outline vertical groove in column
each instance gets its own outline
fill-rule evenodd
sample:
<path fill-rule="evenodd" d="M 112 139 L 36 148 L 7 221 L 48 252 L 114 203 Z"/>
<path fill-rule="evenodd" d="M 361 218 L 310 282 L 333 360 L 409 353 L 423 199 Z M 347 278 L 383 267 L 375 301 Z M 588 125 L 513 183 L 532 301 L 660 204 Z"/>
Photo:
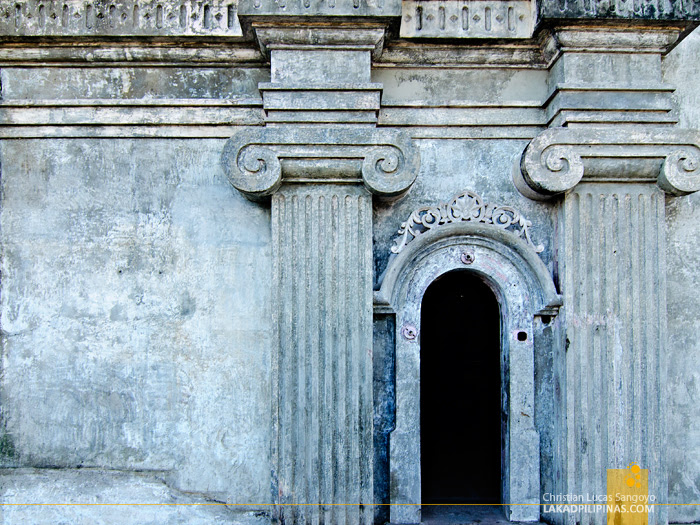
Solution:
<path fill-rule="evenodd" d="M 646 198 L 640 195 L 640 214 L 639 243 L 640 273 L 641 277 L 639 315 L 641 316 L 640 323 L 642 328 L 640 345 L 643 351 L 639 352 L 638 365 L 640 370 L 639 387 L 636 398 L 636 409 L 640 415 L 650 413 L 647 401 L 648 380 L 653 376 L 653 371 L 649 367 L 649 357 L 654 351 L 655 343 L 653 335 L 657 322 L 655 308 L 658 295 L 654 284 L 653 267 L 658 267 L 656 250 L 652 251 L 650 247 L 657 241 L 654 227 L 652 221 L 653 195 Z M 649 467 L 652 460 L 651 444 L 649 438 L 654 425 L 654 421 L 638 421 L 638 431 L 640 435 L 639 449 L 637 453 L 640 462 L 645 466 Z"/>
<path fill-rule="evenodd" d="M 626 304 L 629 296 L 629 282 L 631 270 L 628 255 L 630 251 L 629 226 L 630 215 L 629 204 L 629 196 L 623 193 L 619 195 L 621 207 L 618 216 L 618 229 L 621 241 L 618 256 L 618 279 L 619 285 L 617 302 L 611 305 L 615 314 L 619 319 L 619 341 L 615 349 L 615 361 L 617 372 L 616 380 L 612 393 L 612 401 L 615 407 L 615 417 L 616 433 L 614 437 L 615 447 L 615 456 L 609 459 L 613 465 L 622 465 L 625 460 L 624 455 L 624 442 L 623 437 L 625 432 L 624 423 L 627 419 L 624 413 L 626 396 L 625 385 L 629 382 L 626 374 L 625 349 L 629 347 L 628 330 L 631 320 L 629 314 L 629 309 Z"/>
<path fill-rule="evenodd" d="M 583 394 L 585 386 L 582 382 L 581 370 L 585 363 L 584 359 L 585 345 L 585 332 L 580 332 L 574 339 L 573 351 L 578 363 L 576 370 L 576 380 L 575 378 L 577 408 L 576 419 L 576 443 L 577 471 L 584 474 L 584 464 L 585 452 L 581 454 L 582 442 L 582 433 L 584 428 L 584 398 Z M 576 224 L 577 242 L 575 259 L 578 276 L 585 275 L 586 269 L 583 261 L 584 255 L 581 250 L 585 248 L 585 229 L 580 226 L 586 219 L 582 219 Z M 585 296 L 583 292 L 586 281 L 580 280 L 576 289 L 576 310 L 577 314 L 584 311 L 585 306 L 584 301 Z M 584 195 L 577 195 L 576 204 L 576 212 L 579 218 L 582 214 L 581 209 L 583 205 Z M 585 488 L 585 476 L 579 476 L 577 488 L 581 494 Z"/>
<path fill-rule="evenodd" d="M 347 401 L 345 389 L 347 382 L 347 372 L 346 363 L 348 355 L 348 339 L 346 310 L 347 300 L 347 287 L 344 282 L 346 278 L 346 265 L 348 254 L 348 242 L 346 234 L 347 210 L 344 195 L 339 195 L 338 200 L 338 244 L 339 248 L 338 267 L 336 278 L 337 282 L 338 294 L 335 307 L 336 317 L 335 323 L 338 327 L 338 340 L 335 352 L 334 358 L 338 363 L 338 379 L 336 385 L 336 400 L 335 408 L 337 415 L 335 426 L 338 442 L 338 468 L 336 474 L 338 480 L 339 490 L 335 502 L 346 503 L 348 479 L 347 448 Z M 340 506 L 340 524 L 347 523 L 347 510 L 344 506 Z"/>
<path fill-rule="evenodd" d="M 278 465 L 280 461 L 280 446 L 281 426 L 280 406 L 278 400 L 278 396 L 273 394 L 271 398 L 271 422 L 273 435 L 271 441 L 271 459 L 272 465 Z M 272 205 L 277 211 L 272 217 L 272 233 L 273 253 L 280 254 L 281 250 L 280 236 L 281 232 L 280 223 L 284 213 L 283 197 L 276 195 L 272 197 Z M 272 342 L 281 341 L 283 325 L 283 311 L 276 306 L 280 304 L 281 294 L 281 288 L 277 285 L 273 290 L 272 307 L 273 313 Z M 278 385 L 280 380 L 279 373 L 279 348 L 272 348 L 270 360 L 271 364 L 271 385 Z M 271 475 L 271 483 L 272 501 L 280 501 L 280 492 L 277 469 L 273 468 Z M 279 284 L 283 281 L 282 274 L 282 259 L 273 256 L 273 276 L 274 282 Z"/>
<path fill-rule="evenodd" d="M 281 344 L 279 348 L 280 360 L 280 389 L 283 393 L 291 389 L 289 383 L 291 376 L 285 372 L 291 365 L 292 329 L 292 320 L 291 313 L 288 308 L 283 309 L 279 307 L 292 295 L 292 287 L 293 281 L 290 277 L 292 270 L 292 262 L 291 251 L 293 247 L 289 233 L 285 226 L 292 218 L 291 204 L 285 196 L 279 195 L 279 202 L 284 203 L 284 215 L 280 227 L 280 251 L 278 257 L 281 257 L 285 268 L 280 285 L 282 296 L 278 305 L 283 321 L 281 331 Z M 281 438 L 286 435 L 293 435 L 292 420 L 292 414 L 293 406 L 278 399 L 283 412 L 282 423 L 280 427 L 280 445 L 284 453 L 279 473 L 280 493 L 280 500 L 282 504 L 288 505 L 294 501 L 294 495 L 291 484 L 294 474 L 292 470 L 293 453 L 292 446 L 293 440 Z M 294 517 L 294 508 L 290 506 L 283 506 L 281 515 L 291 521 Z"/>
<path fill-rule="evenodd" d="M 612 397 L 618 376 L 618 371 L 615 359 L 619 337 L 620 324 L 613 307 L 620 293 L 618 254 L 620 246 L 618 222 L 620 201 L 618 195 L 614 194 L 609 196 L 610 212 L 606 222 L 607 238 L 611 241 L 606 244 L 605 250 L 607 261 L 604 271 L 609 278 L 609 284 L 605 289 L 606 315 L 609 320 L 609 329 L 607 335 L 606 368 L 607 372 L 603 388 L 603 399 L 608 399 Z M 615 456 L 615 448 L 613 441 L 618 434 L 614 407 L 607 404 L 605 424 L 606 430 L 605 453 L 606 467 Z"/>
<path fill-rule="evenodd" d="M 353 381 L 352 374 L 352 361 L 351 356 L 354 343 L 352 339 L 354 334 L 353 320 L 346 314 L 352 310 L 352 297 L 350 288 L 347 281 L 352 281 L 352 272 L 353 266 L 347 263 L 354 260 L 352 230 L 349 223 L 353 220 L 352 213 L 351 196 L 343 195 L 343 209 L 345 214 L 342 226 L 344 230 L 345 241 L 343 262 L 345 266 L 343 274 L 348 276 L 343 281 L 343 307 L 345 312 L 342 316 L 345 333 L 343 353 L 344 357 L 343 366 L 344 373 L 343 396 L 345 400 L 344 406 L 345 410 L 344 419 L 339 423 L 352 434 L 353 426 L 354 399 L 352 385 Z M 344 472 L 346 496 L 348 503 L 354 495 L 350 481 L 352 477 L 352 440 L 346 440 L 344 450 L 345 467 Z M 354 522 L 351 509 L 345 508 L 345 523 L 349 525 Z"/>
<path fill-rule="evenodd" d="M 576 209 L 578 196 L 574 193 L 569 197 L 564 199 L 562 206 L 563 210 L 560 219 L 564 225 L 563 242 L 563 247 L 560 254 L 562 258 L 560 271 L 564 296 L 565 314 L 568 326 L 572 324 L 576 309 L 574 290 L 572 279 L 573 272 L 566 269 L 569 264 L 574 268 L 577 249 L 576 241 L 578 224 L 577 220 L 578 216 Z M 577 493 L 579 488 L 577 483 L 578 479 L 574 473 L 578 471 L 576 463 L 577 452 L 576 445 L 576 432 L 571 429 L 571 425 L 576 426 L 576 395 L 577 389 L 575 383 L 575 351 L 573 347 L 575 343 L 575 334 L 567 332 L 565 344 L 566 401 L 567 431 L 565 435 L 566 443 L 566 472 L 567 486 L 563 493 L 570 492 Z M 573 522 L 575 516 L 569 516 L 568 521 Z"/>
<path fill-rule="evenodd" d="M 652 478 L 652 487 L 656 493 L 664 495 L 663 500 L 667 500 L 668 490 L 668 481 L 666 463 L 666 448 L 665 444 L 666 428 L 666 421 L 665 388 L 653 388 L 659 384 L 665 387 L 667 378 L 666 359 L 667 354 L 666 343 L 666 300 L 666 234 L 665 211 L 665 194 L 659 191 L 654 194 L 654 210 L 653 218 L 656 236 L 656 246 L 662 249 L 656 251 L 659 279 L 655 281 L 657 298 L 655 315 L 656 325 L 655 340 L 659 343 L 660 351 L 649 355 L 651 369 L 657 380 L 649 385 L 648 395 L 652 400 L 650 407 L 650 412 L 660 415 L 654 421 L 654 425 L 649 439 L 652 444 L 650 452 L 653 456 L 652 463 L 660 474 Z M 661 506 L 654 516 L 655 523 L 660 523 L 664 524 L 668 522 L 668 506 Z"/>
<path fill-rule="evenodd" d="M 306 233 L 305 241 L 306 255 L 306 268 L 305 285 L 306 289 L 305 320 L 307 348 L 306 355 L 306 403 L 307 409 L 306 430 L 307 434 L 306 459 L 306 481 L 307 485 L 306 502 L 320 502 L 318 498 L 318 490 L 319 478 L 317 464 L 319 453 L 318 448 L 319 406 L 320 402 L 318 394 L 318 346 L 320 334 L 316 320 L 318 309 L 318 277 L 316 273 L 317 261 L 320 250 L 315 241 L 315 233 L 318 223 L 318 213 L 315 207 L 317 200 L 308 195 L 304 199 L 304 218 Z M 307 507 L 311 517 L 311 523 L 318 524 L 318 512 L 311 507 Z"/>
<path fill-rule="evenodd" d="M 358 485 L 360 481 L 359 476 L 359 435 L 357 423 L 359 413 L 358 406 L 359 386 L 357 355 L 359 320 L 357 316 L 347 315 L 348 330 L 347 367 L 347 386 L 346 393 L 348 402 L 347 427 L 352 435 L 358 436 L 358 439 L 351 439 L 348 444 L 348 488 L 347 493 L 348 501 L 359 501 Z M 348 256 L 347 260 L 356 263 L 348 266 L 348 278 L 345 283 L 347 296 L 346 304 L 349 312 L 358 313 L 358 294 L 353 293 L 352 284 L 357 287 L 359 270 L 357 229 L 359 225 L 357 216 L 358 202 L 358 196 L 345 195 L 347 213 L 346 228 Z M 349 523 L 358 523 L 358 514 L 359 506 L 347 507 Z M 352 481 L 358 479 L 358 484 Z"/>
<path fill-rule="evenodd" d="M 294 228 L 291 232 L 291 249 L 289 255 L 292 261 L 290 274 L 291 288 L 291 295 L 288 299 L 292 306 L 291 317 L 291 344 L 288 350 L 290 363 L 289 374 L 290 388 L 287 395 L 288 401 L 292 408 L 290 425 L 291 429 L 291 474 L 290 485 L 292 489 L 292 503 L 296 504 L 300 503 L 300 497 L 303 498 L 299 469 L 300 452 L 304 450 L 303 436 L 299 436 L 303 430 L 301 420 L 303 416 L 299 411 L 304 409 L 299 400 L 300 383 L 299 378 L 300 361 L 299 332 L 300 324 L 298 315 L 293 314 L 298 311 L 299 289 L 299 281 L 298 277 L 300 269 L 299 253 L 300 249 L 299 228 Z M 292 195 L 290 200 L 292 220 L 296 221 L 299 217 L 299 200 L 297 195 Z M 303 520 L 303 509 L 295 505 L 293 509 L 293 516 L 295 521 Z"/>
<path fill-rule="evenodd" d="M 609 306 L 611 302 L 611 292 L 614 288 L 616 279 L 611 270 L 614 266 L 615 242 L 612 233 L 611 222 L 614 216 L 613 207 L 616 196 L 608 194 L 600 193 L 601 204 L 599 217 L 604 218 L 599 225 L 603 237 L 600 252 L 600 266 L 602 274 L 599 311 L 606 324 L 607 328 L 600 336 L 600 351 L 597 358 L 600 363 L 600 379 L 598 383 L 598 395 L 605 399 L 608 393 L 608 383 L 611 379 L 610 368 L 608 364 L 608 359 L 612 346 L 610 337 L 616 329 L 615 323 Z M 596 486 L 601 487 L 606 486 L 606 470 L 608 465 L 609 449 L 608 443 L 609 431 L 607 424 L 609 420 L 609 407 L 601 402 L 601 411 L 599 415 L 600 427 L 598 449 L 598 460 L 596 464 L 596 468 L 598 479 Z"/>
<path fill-rule="evenodd" d="M 605 462 L 602 461 L 603 427 L 600 423 L 604 417 L 604 407 L 598 401 L 601 390 L 601 380 L 604 367 L 602 358 L 601 345 L 605 330 L 600 329 L 600 325 L 606 325 L 605 308 L 602 302 L 606 276 L 602 271 L 604 267 L 602 255 L 605 251 L 605 241 L 603 224 L 605 196 L 598 191 L 592 193 L 591 210 L 591 217 L 595 218 L 593 231 L 600 241 L 592 243 L 591 264 L 594 269 L 593 289 L 597 291 L 592 298 L 592 306 L 595 316 L 596 328 L 593 334 L 593 343 L 591 347 L 591 368 L 596 371 L 591 377 L 591 386 L 589 390 L 589 406 L 594 408 L 595 412 L 592 416 L 591 435 L 589 441 L 590 456 L 589 469 L 591 475 L 593 488 L 601 487 L 603 478 L 602 473 Z"/>
<path fill-rule="evenodd" d="M 279 343 L 275 360 L 278 364 L 277 373 L 277 383 L 273 383 L 273 396 L 278 407 L 279 420 L 276 439 L 278 446 L 279 453 L 276 476 L 278 484 L 278 492 L 274 497 L 283 505 L 279 510 L 279 516 L 283 521 L 292 521 L 294 509 L 287 505 L 293 502 L 294 495 L 290 483 L 293 478 L 292 463 L 293 454 L 292 447 L 293 441 L 282 437 L 288 435 L 293 435 L 293 429 L 291 424 L 293 420 L 293 406 L 283 403 L 277 392 L 286 392 L 289 388 L 289 374 L 283 372 L 290 366 L 290 349 L 292 345 L 292 319 L 290 310 L 281 308 L 285 297 L 289 297 L 292 293 L 292 281 L 289 277 L 292 272 L 292 260 L 289 233 L 285 226 L 292 218 L 292 211 L 285 195 L 276 194 L 273 201 L 273 223 L 277 225 L 277 230 L 274 258 L 280 268 L 279 281 L 276 286 L 279 290 L 278 301 L 275 306 L 279 322 L 278 333 Z"/>
<path fill-rule="evenodd" d="M 371 323 L 372 296 L 371 283 L 371 198 L 363 187 L 327 186 L 285 187 L 273 197 L 273 240 L 275 264 L 278 351 L 274 358 L 278 368 L 273 367 L 273 406 L 273 426 L 277 433 L 273 455 L 278 492 L 272 496 L 282 505 L 278 510 L 281 522 L 289 524 L 370 524 L 372 520 L 373 454 Z"/>
<path fill-rule="evenodd" d="M 373 443 L 374 436 L 373 425 L 368 425 L 368 422 L 373 422 L 373 361 L 372 350 L 373 332 L 372 328 L 373 318 L 372 305 L 360 303 L 360 330 L 362 337 L 359 348 L 360 356 L 358 360 L 362 370 L 360 380 L 360 407 L 361 413 L 359 418 L 361 439 L 362 443 Z M 368 504 L 374 501 L 373 464 L 374 454 L 360 453 L 360 479 L 365 485 L 361 488 L 360 501 L 364 502 L 362 506 L 363 517 L 361 521 L 362 525 L 371 525 L 374 521 L 374 513 L 373 506 Z M 371 290 L 373 285 L 371 270 L 373 264 L 372 255 L 372 240 L 370 236 L 361 236 L 359 240 L 360 251 L 358 260 L 359 276 L 358 284 L 360 290 Z M 359 197 L 361 201 L 359 210 L 358 231 L 363 232 L 372 232 L 371 199 L 369 195 L 364 194 Z"/>
<path fill-rule="evenodd" d="M 327 243 L 330 238 L 330 215 L 328 207 L 328 200 L 322 194 L 319 198 L 319 222 L 317 242 L 319 247 L 318 268 L 319 294 L 319 314 L 317 319 L 319 334 L 319 411 L 321 415 L 328 411 L 331 385 L 327 368 L 329 362 L 328 350 L 331 346 L 326 320 L 328 316 L 327 295 L 329 291 L 330 266 Z M 330 523 L 331 515 L 327 505 L 331 500 L 331 477 L 326 469 L 330 462 L 330 449 L 327 430 L 322 423 L 318 428 L 319 450 L 320 457 L 317 465 L 319 478 L 319 489 L 318 500 L 322 505 L 319 522 L 324 523 Z"/>
<path fill-rule="evenodd" d="M 332 267 L 331 282 L 331 289 L 329 309 L 329 322 L 331 326 L 332 334 L 331 346 L 327 349 L 327 353 L 331 368 L 331 400 L 328 410 L 332 410 L 339 401 L 337 386 L 339 382 L 338 370 L 339 366 L 336 351 L 340 343 L 337 302 L 338 302 L 339 258 L 340 260 L 339 247 L 341 246 L 339 237 L 340 233 L 339 204 L 337 195 L 332 195 L 331 217 L 332 225 L 331 249 L 332 253 L 331 262 Z M 329 503 L 337 502 L 342 494 L 342 489 L 339 485 L 339 439 L 337 429 L 332 421 L 326 421 L 326 426 L 331 435 L 331 450 L 330 467 L 333 489 Z M 333 506 L 332 511 L 332 523 L 341 523 L 341 507 Z"/>
<path fill-rule="evenodd" d="M 629 463 L 635 462 L 650 470 L 650 494 L 665 500 L 666 481 L 663 459 L 663 410 L 665 318 L 664 203 L 661 191 L 650 185 L 629 185 L 621 192 L 617 186 L 612 192 L 604 185 L 581 185 L 565 197 L 562 209 L 564 227 L 560 241 L 563 290 L 565 301 L 567 339 L 569 343 L 566 359 L 567 387 L 567 467 L 568 493 L 599 494 L 606 492 L 606 468 L 626 468 Z M 574 521 L 602 525 L 607 518 L 604 514 L 580 514 Z M 653 521 L 664 523 L 665 517 L 649 514 Z"/>
<path fill-rule="evenodd" d="M 629 348 L 627 358 L 630 365 L 630 377 L 626 399 L 628 410 L 628 415 L 626 421 L 627 431 L 636 438 L 628 441 L 627 449 L 630 460 L 639 462 L 643 459 L 639 455 L 641 438 L 639 430 L 640 424 L 639 417 L 642 415 L 637 413 L 638 405 L 638 394 L 640 390 L 641 369 L 640 362 L 643 345 L 643 328 L 640 316 L 640 305 L 643 297 L 642 293 L 643 279 L 640 257 L 645 244 L 644 239 L 642 210 L 643 196 L 633 193 L 630 197 L 632 210 L 630 218 L 630 225 L 634 224 L 635 228 L 630 228 L 632 241 L 630 254 L 632 294 L 630 308 L 632 324 L 630 323 L 632 343 Z"/>
<path fill-rule="evenodd" d="M 579 339 L 581 344 L 579 349 L 581 358 L 581 365 L 579 369 L 579 379 L 581 386 L 581 434 L 580 438 L 581 470 L 583 474 L 581 482 L 583 494 L 592 493 L 592 476 L 590 470 L 590 459 L 591 453 L 589 445 L 592 445 L 591 427 L 595 416 L 590 412 L 596 409 L 589 402 L 592 365 L 590 357 L 594 329 L 581 331 Z M 585 325 L 595 326 L 595 312 L 593 306 L 595 295 L 595 284 L 592 257 L 592 239 L 595 228 L 595 219 L 592 215 L 592 204 L 593 196 L 590 192 L 582 193 L 580 207 L 581 223 L 589 226 L 581 230 L 579 253 L 580 266 L 584 275 L 590 276 L 582 282 L 580 298 L 580 305 L 581 319 Z M 584 513 L 581 517 L 581 525 L 588 525 L 590 516 Z"/>

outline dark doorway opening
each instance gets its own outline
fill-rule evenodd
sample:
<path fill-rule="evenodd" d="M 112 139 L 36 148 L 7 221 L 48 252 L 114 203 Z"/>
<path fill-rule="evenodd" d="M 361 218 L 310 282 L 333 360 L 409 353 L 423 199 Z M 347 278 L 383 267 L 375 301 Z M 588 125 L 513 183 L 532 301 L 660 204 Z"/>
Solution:
<path fill-rule="evenodd" d="M 456 270 L 448 273 L 435 280 L 426 291 L 422 303 L 420 343 L 421 347 L 421 472 L 422 502 L 436 504 L 501 503 L 501 468 L 502 434 L 501 426 L 500 315 L 498 301 L 491 289 L 473 272 Z"/>

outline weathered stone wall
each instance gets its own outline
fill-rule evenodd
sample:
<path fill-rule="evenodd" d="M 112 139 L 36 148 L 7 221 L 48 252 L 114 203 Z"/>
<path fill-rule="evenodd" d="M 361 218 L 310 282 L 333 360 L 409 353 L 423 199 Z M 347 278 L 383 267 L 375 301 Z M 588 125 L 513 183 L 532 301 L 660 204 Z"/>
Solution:
<path fill-rule="evenodd" d="M 697 232 L 700 221 L 700 197 L 697 193 L 686 196 L 667 199 L 668 331 L 668 407 L 669 503 L 697 502 L 700 495 L 700 433 L 697 426 L 700 416 L 700 310 L 700 274 L 697 263 L 700 258 L 700 237 Z M 700 127 L 700 64 L 697 59 L 700 54 L 700 30 L 695 30 L 689 37 L 678 45 L 665 59 L 665 77 L 668 82 L 677 85 L 676 96 L 680 108 L 679 117 L 681 126 L 691 128 Z M 696 506 L 680 506 L 669 509 L 669 522 L 700 522 L 700 508 Z"/>
<path fill-rule="evenodd" d="M 84 50 L 53 47 L 40 56 L 32 46 L 0 49 L 0 125 L 2 292 L 2 362 L 0 392 L 0 467 L 7 467 L 0 480 L 4 502 L 41 501 L 72 498 L 199 502 L 210 500 L 249 504 L 241 510 L 267 511 L 271 483 L 271 356 L 274 345 L 270 206 L 251 203 L 230 186 L 219 162 L 225 140 L 240 126 L 261 125 L 264 118 L 258 83 L 270 80 L 269 69 L 252 43 L 133 49 L 113 43 L 98 44 L 88 59 Z M 399 226 L 418 207 L 438 204 L 469 188 L 490 201 L 516 206 L 531 222 L 533 241 L 544 245 L 541 260 L 554 273 L 555 203 L 530 200 L 517 191 L 510 177 L 527 143 L 547 125 L 548 58 L 537 43 L 489 48 L 420 45 L 404 42 L 390 43 L 373 68 L 371 81 L 384 85 L 378 125 L 406 130 L 415 140 L 422 162 L 416 181 L 404 199 L 374 204 L 374 284 L 378 286 Z M 668 197 L 668 376 L 669 502 L 695 502 L 700 494 L 700 436 L 693 425 L 700 415 L 698 319 L 699 197 Z M 694 33 L 665 58 L 666 82 L 676 84 L 681 127 L 700 128 L 699 68 L 700 34 Z M 374 327 L 387 344 L 375 351 L 375 466 L 386 469 L 375 474 L 377 501 L 388 496 L 386 432 L 391 425 L 392 400 L 381 389 L 392 381 L 390 320 Z M 542 487 L 554 491 L 559 463 L 553 456 L 560 430 L 552 419 L 555 389 L 551 367 L 558 356 L 536 355 L 536 425 L 541 434 Z M 258 521 L 251 513 L 176 514 L 172 509 L 151 515 L 131 514 L 123 520 L 183 523 Z M 7 515 L 9 522 L 56 523 L 52 510 L 29 517 L 19 508 Z M 694 507 L 671 507 L 670 522 L 700 521 L 700 510 Z M 136 64 L 146 53 L 153 64 Z"/>
<path fill-rule="evenodd" d="M 251 204 L 230 187 L 218 163 L 223 140 L 41 139 L 2 141 L 2 261 L 3 379 L 2 390 L 3 464 L 9 466 L 62 467 L 105 467 L 114 469 L 166 471 L 174 487 L 233 502 L 265 502 L 269 494 L 269 445 L 270 239 L 269 212 Z"/>

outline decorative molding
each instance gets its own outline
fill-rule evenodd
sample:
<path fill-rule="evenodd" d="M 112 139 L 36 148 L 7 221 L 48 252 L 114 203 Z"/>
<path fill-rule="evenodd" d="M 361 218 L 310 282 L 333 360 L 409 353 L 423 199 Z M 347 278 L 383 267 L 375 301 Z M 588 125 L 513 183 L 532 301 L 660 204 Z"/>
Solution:
<path fill-rule="evenodd" d="M 192 36 L 242 37 L 242 33 L 237 14 L 237 0 L 209 0 L 205 1 L 185 0 L 113 0 L 108 2 L 93 0 L 25 0 L 16 2 L 4 2 L 0 10 L 0 35 L 7 36 Z"/>
<path fill-rule="evenodd" d="M 403 5 L 403 15 L 399 35 L 404 38 L 531 38 L 534 30 L 534 2 L 527 0 L 449 0 L 436 2 L 417 0 L 404 0 Z"/>
<path fill-rule="evenodd" d="M 700 20 L 700 3 L 695 1 L 681 2 L 669 2 L 654 0 L 639 0 L 632 2 L 628 0 L 613 0 L 606 2 L 583 0 L 568 0 L 564 1 L 550 0 L 540 0 L 538 3 L 540 20 L 555 19 L 625 19 L 648 20 Z"/>
<path fill-rule="evenodd" d="M 265 67 L 264 58 L 258 49 L 247 43 L 235 43 L 225 38 L 215 43 L 208 41 L 185 44 L 177 39 L 155 46 L 146 42 L 133 42 L 127 46 L 121 43 L 98 41 L 67 46 L 62 44 L 48 45 L 41 43 L 41 58 L 37 59 L 37 46 L 32 42 L 14 43 L 0 47 L 0 67 L 30 66 L 34 67 L 40 64 L 43 68 L 62 67 L 69 64 L 114 66 L 119 65 L 137 66 L 146 64 L 150 67 L 157 66 L 181 66 L 190 68 L 207 67 L 234 67 L 238 66 Z"/>
<path fill-rule="evenodd" d="M 401 17 L 400 35 L 404 38 L 531 38 L 539 8 L 539 20 L 554 19 L 582 20 L 608 18 L 619 19 L 700 21 L 700 3 L 696 1 L 667 3 L 648 0 L 637 2 L 618 0 L 608 3 L 579 0 L 534 2 L 527 0 L 446 0 L 441 1 L 401 0 L 239 0 L 186 0 L 22 0 L 15 2 L 3 2 L 0 6 L 0 35 L 22 37 L 45 36 L 131 36 L 244 37 L 239 16 L 247 22 L 284 17 L 314 17 L 383 20 Z"/>
<path fill-rule="evenodd" d="M 684 195 L 700 190 L 700 133 L 692 130 L 666 129 L 637 130 L 552 128 L 542 132 L 529 143 L 520 160 L 520 169 L 514 170 L 514 183 L 527 198 L 544 199 L 572 190 L 581 180 L 607 182 L 657 182 L 664 191 L 676 195 Z"/>
<path fill-rule="evenodd" d="M 248 197 L 254 199 L 266 197 L 277 191 L 284 178 L 287 182 L 344 183 L 362 182 L 375 195 L 390 197 L 403 193 L 412 185 L 417 175 L 419 166 L 419 154 L 408 135 L 401 131 L 382 129 L 321 129 L 311 126 L 296 126 L 292 128 L 268 128 L 246 127 L 235 133 L 226 144 L 222 156 L 222 164 L 232 185 Z"/>
<path fill-rule="evenodd" d="M 389 68 L 399 66 L 403 67 L 442 68 L 446 66 L 457 67 L 506 68 L 512 67 L 516 68 L 527 67 L 531 69 L 547 69 L 551 64 L 551 54 L 550 49 L 556 49 L 553 39 L 546 40 L 547 50 L 540 45 L 526 40 L 513 41 L 506 44 L 494 42 L 490 46 L 478 45 L 465 45 L 455 46 L 443 41 L 430 43 L 413 41 L 406 39 L 387 43 L 381 56 L 373 65 L 374 69 L 385 67 Z"/>
<path fill-rule="evenodd" d="M 555 27 L 547 38 L 554 39 L 557 46 L 564 51 L 590 52 L 594 50 L 600 52 L 617 52 L 621 51 L 659 53 L 665 53 L 675 44 L 683 31 L 682 27 L 664 26 L 656 26 L 640 27 L 636 25 L 631 27 L 618 27 L 607 25 L 592 27 L 577 25 L 566 25 Z"/>
<path fill-rule="evenodd" d="M 434 207 L 424 207 L 412 212 L 408 220 L 402 223 L 398 231 L 400 236 L 390 251 L 398 254 L 414 239 L 427 231 L 445 224 L 456 223 L 467 221 L 489 224 L 513 232 L 516 236 L 524 239 L 538 254 L 545 250 L 543 245 L 534 245 L 531 239 L 529 229 L 532 223 L 513 207 L 488 203 L 483 201 L 482 197 L 466 189 L 448 202 Z"/>
<path fill-rule="evenodd" d="M 240 13 L 242 17 L 255 16 L 326 16 L 335 17 L 339 16 L 348 17 L 382 17 L 401 16 L 401 0 L 240 0 Z"/>

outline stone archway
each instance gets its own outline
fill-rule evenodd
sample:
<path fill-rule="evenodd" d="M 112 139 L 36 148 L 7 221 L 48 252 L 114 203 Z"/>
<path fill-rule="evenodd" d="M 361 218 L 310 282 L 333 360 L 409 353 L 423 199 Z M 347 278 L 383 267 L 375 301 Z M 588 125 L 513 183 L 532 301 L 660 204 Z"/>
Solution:
<path fill-rule="evenodd" d="M 501 351 L 501 314 L 497 299 L 490 286 L 476 273 L 466 269 L 445 273 L 430 284 L 422 299 L 420 344 L 421 490 L 421 504 L 432 504 L 423 514 L 424 520 L 429 509 L 434 516 L 450 510 L 433 504 L 501 504 L 501 486 L 503 427 L 503 372 Z"/>
<path fill-rule="evenodd" d="M 407 524 L 421 522 L 420 367 L 421 302 L 426 290 L 438 277 L 453 270 L 467 268 L 481 277 L 497 297 L 502 314 L 501 352 L 503 361 L 504 409 L 507 413 L 503 447 L 502 496 L 507 517 L 513 521 L 537 521 L 539 517 L 540 468 L 539 435 L 534 422 L 535 385 L 534 370 L 535 317 L 556 315 L 561 302 L 548 271 L 531 244 L 503 227 L 472 219 L 471 215 L 455 221 L 441 221 L 403 246 L 401 252 L 390 261 L 375 302 L 389 306 L 396 314 L 396 425 L 391 435 L 389 455 L 391 522 Z M 528 503 L 533 505 L 507 505 Z"/>

